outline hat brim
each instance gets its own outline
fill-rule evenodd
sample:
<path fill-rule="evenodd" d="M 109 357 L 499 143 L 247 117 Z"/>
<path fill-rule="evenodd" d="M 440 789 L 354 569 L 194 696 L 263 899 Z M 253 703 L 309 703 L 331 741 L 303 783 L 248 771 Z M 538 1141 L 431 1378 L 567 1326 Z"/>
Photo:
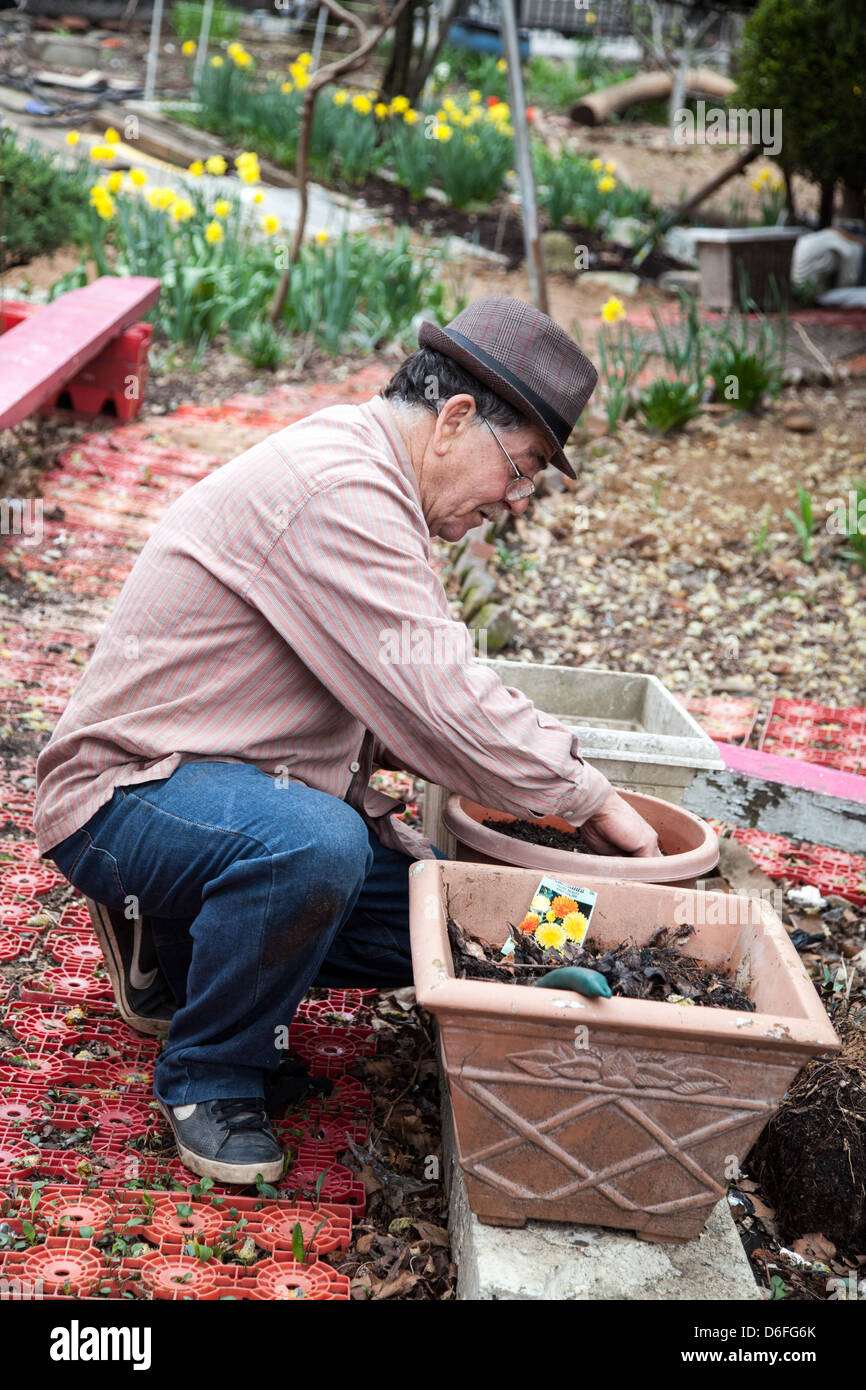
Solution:
<path fill-rule="evenodd" d="M 529 400 L 511 383 L 449 336 L 446 330 L 431 321 L 423 321 L 418 336 L 419 345 L 439 352 L 466 368 L 472 375 L 518 409 L 535 426 L 541 431 L 554 449 L 550 462 L 567 476 L 575 480 L 577 475 L 565 455 L 558 439 L 551 428 Z"/>

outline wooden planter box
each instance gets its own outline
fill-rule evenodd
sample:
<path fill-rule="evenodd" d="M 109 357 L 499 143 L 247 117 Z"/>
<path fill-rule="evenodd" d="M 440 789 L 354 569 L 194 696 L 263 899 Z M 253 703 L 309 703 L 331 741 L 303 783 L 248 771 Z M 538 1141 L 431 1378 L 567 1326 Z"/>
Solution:
<path fill-rule="evenodd" d="M 793 245 L 803 229 L 795 227 L 765 227 L 761 228 L 731 229 L 700 228 L 694 231 L 700 275 L 700 295 L 704 307 L 727 311 L 741 309 L 741 275 L 746 274 L 748 296 L 760 309 L 772 309 L 778 301 L 778 294 L 784 296 L 790 281 Z"/>
<path fill-rule="evenodd" d="M 612 947 L 628 937 L 644 943 L 661 925 L 696 924 L 686 952 L 715 965 L 728 963 L 757 1008 L 755 1013 L 618 998 L 588 999 L 571 992 L 456 979 L 446 929 L 445 906 L 468 933 L 501 945 L 509 922 L 519 922 L 540 880 L 537 870 L 427 860 L 410 867 L 411 938 L 416 992 L 421 1005 L 435 1015 L 454 1115 L 457 1149 L 472 1209 L 482 1222 L 519 1227 L 529 1218 L 609 1226 L 633 1231 L 646 1239 L 680 1241 L 697 1236 L 741 1162 L 801 1068 L 814 1054 L 838 1051 L 840 1043 L 781 922 L 765 902 L 731 895 L 580 877 L 599 894 L 592 922 L 592 937 Z"/>

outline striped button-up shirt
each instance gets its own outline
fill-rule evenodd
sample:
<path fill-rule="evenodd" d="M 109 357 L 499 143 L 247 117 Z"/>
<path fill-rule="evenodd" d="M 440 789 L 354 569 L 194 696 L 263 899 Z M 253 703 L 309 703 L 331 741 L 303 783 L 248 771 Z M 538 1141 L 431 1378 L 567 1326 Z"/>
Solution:
<path fill-rule="evenodd" d="M 369 786 L 370 771 L 386 748 L 404 768 L 491 807 L 518 814 L 559 814 L 579 825 L 598 808 L 610 789 L 607 780 L 579 757 L 575 734 L 472 657 L 467 629 L 451 618 L 444 588 L 430 561 L 430 539 L 413 464 L 388 403 L 377 396 L 365 403 L 325 409 L 270 436 L 194 485 L 167 510 L 138 556 L 77 687 L 38 760 L 35 829 L 41 855 L 85 824 L 118 786 L 166 777 L 188 760 L 238 761 L 348 800 L 384 841 L 417 857 L 431 857 L 430 842 L 388 813 L 404 805 Z"/>

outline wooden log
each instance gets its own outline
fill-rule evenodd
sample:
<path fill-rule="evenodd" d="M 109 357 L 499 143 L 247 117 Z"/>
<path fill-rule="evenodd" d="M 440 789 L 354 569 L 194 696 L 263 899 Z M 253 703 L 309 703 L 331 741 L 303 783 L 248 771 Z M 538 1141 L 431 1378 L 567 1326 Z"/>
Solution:
<path fill-rule="evenodd" d="M 673 88 L 673 80 L 670 74 L 660 71 L 639 74 L 633 78 L 589 94 L 576 103 L 571 109 L 571 119 L 578 123 L 593 126 L 605 123 L 611 115 L 623 111 L 635 103 L 668 98 Z M 702 94 L 727 100 L 735 89 L 735 83 L 730 79 L 707 68 L 689 69 L 686 78 L 686 90 L 689 95 Z"/>

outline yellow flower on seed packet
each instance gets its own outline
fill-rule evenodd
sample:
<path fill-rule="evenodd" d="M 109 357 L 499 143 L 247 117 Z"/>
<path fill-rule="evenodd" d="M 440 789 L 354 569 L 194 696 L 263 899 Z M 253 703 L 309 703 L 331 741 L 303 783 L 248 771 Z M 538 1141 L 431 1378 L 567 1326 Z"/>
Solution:
<path fill-rule="evenodd" d="M 562 882 L 550 876 L 545 876 L 539 884 L 525 916 L 518 926 L 524 933 L 533 935 L 535 940 L 544 948 L 561 952 L 567 941 L 581 946 L 586 937 L 597 897 L 593 889 Z"/>

